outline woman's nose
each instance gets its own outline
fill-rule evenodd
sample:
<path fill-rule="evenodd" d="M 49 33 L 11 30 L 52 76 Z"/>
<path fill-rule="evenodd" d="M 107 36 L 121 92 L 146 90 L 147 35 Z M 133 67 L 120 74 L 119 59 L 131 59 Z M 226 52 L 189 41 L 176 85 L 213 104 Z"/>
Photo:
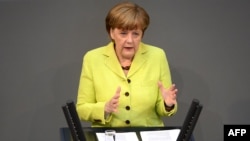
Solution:
<path fill-rule="evenodd" d="M 128 34 L 127 38 L 127 42 L 132 42 L 133 40 L 133 35 L 132 34 Z"/>

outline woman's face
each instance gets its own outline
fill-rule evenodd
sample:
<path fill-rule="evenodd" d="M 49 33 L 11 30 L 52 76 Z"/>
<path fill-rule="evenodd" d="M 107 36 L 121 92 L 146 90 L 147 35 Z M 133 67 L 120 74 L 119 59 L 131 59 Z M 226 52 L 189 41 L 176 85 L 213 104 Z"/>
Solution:
<path fill-rule="evenodd" d="M 139 45 L 141 41 L 143 33 L 141 29 L 130 30 L 126 30 L 115 28 L 113 29 L 111 29 L 110 34 L 111 37 L 115 43 L 115 50 L 117 55 L 119 59 L 128 59 L 132 60 L 139 47 Z"/>

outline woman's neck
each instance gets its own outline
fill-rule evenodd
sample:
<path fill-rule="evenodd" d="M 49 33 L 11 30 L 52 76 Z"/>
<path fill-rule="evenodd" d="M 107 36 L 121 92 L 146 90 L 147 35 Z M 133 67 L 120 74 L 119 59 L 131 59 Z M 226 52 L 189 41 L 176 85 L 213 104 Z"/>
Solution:
<path fill-rule="evenodd" d="M 130 66 L 132 62 L 132 61 L 128 59 L 126 60 L 120 60 L 121 67 L 122 66 Z"/>

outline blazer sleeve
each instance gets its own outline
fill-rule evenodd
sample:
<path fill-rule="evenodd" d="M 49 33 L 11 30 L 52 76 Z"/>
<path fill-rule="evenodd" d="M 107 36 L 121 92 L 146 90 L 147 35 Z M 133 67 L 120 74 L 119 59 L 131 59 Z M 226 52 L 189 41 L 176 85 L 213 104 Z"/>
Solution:
<path fill-rule="evenodd" d="M 93 76 L 92 72 L 93 66 L 96 64 L 91 60 L 96 60 L 91 58 L 95 57 L 87 52 L 83 59 L 82 70 L 80 77 L 79 84 L 77 100 L 76 108 L 80 119 L 83 120 L 90 121 L 94 123 L 101 124 L 105 124 L 104 112 L 105 102 L 97 102 L 95 98 L 95 93 L 93 81 Z"/>
<path fill-rule="evenodd" d="M 164 51 L 165 50 L 161 50 L 159 57 L 160 55 L 160 81 L 164 84 L 162 85 L 166 88 L 168 88 L 172 85 L 172 81 L 171 74 L 168 62 L 167 57 Z M 177 106 L 178 108 L 177 103 L 171 111 L 166 111 L 163 98 L 162 97 L 161 93 L 162 92 L 158 91 L 157 109 L 158 114 L 162 116 L 170 116 L 174 115 L 177 111 Z"/>

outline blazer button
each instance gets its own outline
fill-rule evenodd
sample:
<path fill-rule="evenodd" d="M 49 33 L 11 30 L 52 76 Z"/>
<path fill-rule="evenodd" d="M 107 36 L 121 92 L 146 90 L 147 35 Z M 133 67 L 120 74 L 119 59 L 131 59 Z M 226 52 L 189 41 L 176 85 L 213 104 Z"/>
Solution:
<path fill-rule="evenodd" d="M 125 92 L 125 96 L 129 96 L 129 92 Z"/>
<path fill-rule="evenodd" d="M 127 79 L 127 82 L 130 83 L 132 81 L 129 79 Z"/>
<path fill-rule="evenodd" d="M 125 106 L 126 110 L 130 110 L 130 106 L 126 106 L 126 108 Z"/>
<path fill-rule="evenodd" d="M 125 121 L 126 124 L 130 124 L 130 121 L 128 120 Z"/>

